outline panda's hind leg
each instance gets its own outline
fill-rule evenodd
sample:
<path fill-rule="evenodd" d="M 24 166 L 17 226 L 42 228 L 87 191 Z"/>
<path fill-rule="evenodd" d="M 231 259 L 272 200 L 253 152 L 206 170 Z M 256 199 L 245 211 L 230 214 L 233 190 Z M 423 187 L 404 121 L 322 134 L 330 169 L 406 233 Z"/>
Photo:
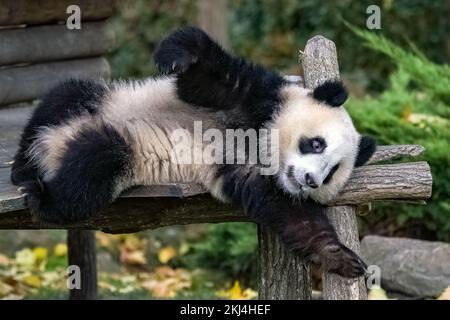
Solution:
<path fill-rule="evenodd" d="M 19 142 L 19 148 L 15 155 L 11 170 L 11 181 L 15 186 L 31 180 L 36 181 L 39 177 L 38 170 L 29 158 L 28 152 L 31 145 L 35 139 L 40 128 L 51 126 L 56 126 L 68 121 L 73 118 L 79 117 L 85 114 L 95 114 L 103 98 L 106 94 L 108 89 L 105 83 L 92 80 L 82 79 L 69 79 L 57 85 L 47 93 L 32 114 L 30 119 L 24 129 Z"/>
<path fill-rule="evenodd" d="M 61 160 L 60 166 L 54 175 L 45 181 L 35 180 L 20 183 L 20 189 L 25 195 L 25 200 L 34 218 L 39 221 L 60 224 L 75 222 L 87 219 L 115 200 L 122 190 L 129 186 L 131 179 L 132 152 L 123 137 L 113 127 L 103 124 L 92 128 L 85 128 L 79 131 L 72 141 L 68 142 L 66 151 Z"/>

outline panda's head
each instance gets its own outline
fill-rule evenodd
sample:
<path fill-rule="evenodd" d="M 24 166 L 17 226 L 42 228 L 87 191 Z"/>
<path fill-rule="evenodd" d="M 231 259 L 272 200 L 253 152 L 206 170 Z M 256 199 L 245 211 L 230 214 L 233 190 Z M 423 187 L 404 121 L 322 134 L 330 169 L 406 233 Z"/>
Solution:
<path fill-rule="evenodd" d="M 342 106 L 348 96 L 346 91 L 340 82 L 326 82 L 312 91 L 305 89 L 293 84 L 287 84 L 282 89 L 282 104 L 279 110 L 270 123 L 270 127 L 279 130 L 279 168 L 277 180 L 283 190 L 295 196 L 307 197 L 322 203 L 326 203 L 334 198 L 342 188 L 349 178 L 354 167 L 362 165 L 371 157 L 375 150 L 375 143 L 373 139 L 361 136 L 356 130 L 349 115 Z"/>

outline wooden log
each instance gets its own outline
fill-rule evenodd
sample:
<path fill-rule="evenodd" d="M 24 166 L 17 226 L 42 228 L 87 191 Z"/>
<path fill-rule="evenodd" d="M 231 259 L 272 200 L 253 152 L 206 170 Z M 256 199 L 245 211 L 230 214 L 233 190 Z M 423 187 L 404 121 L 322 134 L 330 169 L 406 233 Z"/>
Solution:
<path fill-rule="evenodd" d="M 115 36 L 113 28 L 109 22 L 101 21 L 103 22 L 85 22 L 80 30 L 70 30 L 64 25 L 37 26 L 33 27 L 14 29 L 0 30 L 0 66 L 9 65 L 20 63 L 30 63 L 52 61 L 98 56 L 113 50 L 115 45 Z"/>
<path fill-rule="evenodd" d="M 69 266 L 75 266 L 79 267 L 80 272 L 79 276 L 81 277 L 80 282 L 81 285 L 79 289 L 73 288 L 69 290 L 69 298 L 72 300 L 92 300 L 97 298 L 97 271 L 96 252 L 95 233 L 94 231 L 80 230 L 69 230 L 67 239 L 68 251 L 68 262 Z"/>
<path fill-rule="evenodd" d="M 335 44 L 331 41 L 321 36 L 315 36 L 307 42 L 302 59 L 302 64 L 304 72 L 304 79 L 306 88 L 314 88 L 328 80 L 339 80 L 339 69 Z M 347 206 L 327 208 L 327 215 L 335 229 L 340 231 L 340 238 L 344 240 L 344 244 L 353 249 L 359 255 L 359 241 L 357 229 L 355 211 Z M 363 277 L 356 279 L 345 279 L 336 275 L 329 275 L 325 274 L 322 279 L 324 288 L 333 288 L 324 291 L 324 299 L 366 299 L 367 295 L 365 286 L 359 285 L 355 286 L 353 283 L 359 283 L 364 281 Z M 353 282 L 349 286 L 349 281 Z"/>
<path fill-rule="evenodd" d="M 89 58 L 87 59 L 73 60 L 33 65 L 22 67 L 9 68 L 0 70 L 0 105 L 32 100 L 40 97 L 52 87 L 62 80 L 69 78 L 107 78 L 110 74 L 110 68 L 106 58 Z"/>
<path fill-rule="evenodd" d="M 424 146 L 416 145 L 394 145 L 390 146 L 378 146 L 376 151 L 366 164 L 371 164 L 383 161 L 392 160 L 407 156 L 415 157 L 421 155 L 425 150 Z"/>
<path fill-rule="evenodd" d="M 404 163 L 385 165 L 372 165 L 356 168 L 353 172 L 350 179 L 336 199 L 330 204 L 339 205 L 344 205 L 359 204 L 377 200 L 389 201 L 390 200 L 424 200 L 430 198 L 432 191 L 432 181 L 431 170 L 429 166 L 426 162 L 415 162 L 411 163 Z"/>
<path fill-rule="evenodd" d="M 6 25 L 35 24 L 39 24 L 62 21 L 66 21 L 69 15 L 66 11 L 68 6 L 75 4 L 79 6 L 81 11 L 81 20 L 85 21 L 100 20 L 112 16 L 115 11 L 115 0 L 105 0 L 101 1 L 93 0 L 79 0 L 75 1 L 69 0 L 43 0 L 37 1 L 31 0 L 2 0 L 0 3 L 0 25 L 4 26 Z"/>

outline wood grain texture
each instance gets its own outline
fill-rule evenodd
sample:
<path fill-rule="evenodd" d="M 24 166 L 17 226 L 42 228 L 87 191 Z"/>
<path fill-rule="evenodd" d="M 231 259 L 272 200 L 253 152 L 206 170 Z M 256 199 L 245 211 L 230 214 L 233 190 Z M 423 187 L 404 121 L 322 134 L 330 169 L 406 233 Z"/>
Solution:
<path fill-rule="evenodd" d="M 30 63 L 54 61 L 97 56 L 111 52 L 115 45 L 115 36 L 114 31 L 110 23 L 102 21 L 103 22 L 85 22 L 80 30 L 70 30 L 64 25 L 37 26 L 24 28 L 0 30 L 0 66 L 11 65 L 21 63 Z"/>
<path fill-rule="evenodd" d="M 15 209 L 11 211 L 0 213 L 0 229 L 70 229 L 99 230 L 108 233 L 128 233 L 169 226 L 199 223 L 242 222 L 250 221 L 248 217 L 243 213 L 241 208 L 219 203 L 209 195 L 199 195 L 194 197 L 184 198 L 120 198 L 115 203 L 88 220 L 78 223 L 62 225 L 54 225 L 33 221 L 29 211 L 23 207 L 23 200 L 21 200 L 22 209 Z"/>
<path fill-rule="evenodd" d="M 349 180 L 335 201 L 331 203 L 337 205 L 360 204 L 376 200 L 388 201 L 389 200 L 425 200 L 431 197 L 432 189 L 432 178 L 430 166 L 425 162 L 421 162 L 405 163 L 382 165 L 372 165 L 356 168 L 353 172 Z"/>
<path fill-rule="evenodd" d="M 424 146 L 416 145 L 390 145 L 388 146 L 378 146 L 376 151 L 372 157 L 367 161 L 366 165 L 384 161 L 400 159 L 402 157 L 415 157 L 421 155 L 425 150 Z"/>
<path fill-rule="evenodd" d="M 75 1 L 71 0 L 2 0 L 0 3 L 0 26 L 27 24 L 39 24 L 66 21 L 69 15 L 66 11 L 68 6 L 75 4 L 80 7 L 82 21 L 100 20 L 113 15 L 115 11 L 115 0 L 104 0 L 100 1 L 94 0 L 79 0 Z"/>
<path fill-rule="evenodd" d="M 311 299 L 312 295 L 312 284 L 309 280 L 305 282 L 305 279 L 309 279 L 310 271 L 310 266 L 303 263 L 301 259 L 297 256 L 292 254 L 281 241 L 277 235 L 264 229 L 260 225 L 258 229 L 259 245 L 259 283 L 258 290 L 259 294 L 258 298 L 265 300 L 286 300 Z"/>
<path fill-rule="evenodd" d="M 304 75 L 305 86 L 312 89 L 329 80 L 339 80 L 339 69 L 335 44 L 331 41 L 321 36 L 316 36 L 307 41 L 302 60 Z M 324 299 L 366 299 L 366 291 L 365 286 L 354 285 L 364 280 L 363 277 L 356 279 L 348 279 L 335 275 L 324 274 L 322 279 L 324 288 L 328 288 L 324 291 Z M 345 244 L 359 254 L 359 242 L 355 211 L 351 208 L 345 207 L 332 207 L 327 209 L 327 216 L 331 218 L 330 221 L 336 230 L 341 230 L 341 239 L 346 239 Z M 352 281 L 351 285 L 348 281 Z"/>
<path fill-rule="evenodd" d="M 346 278 L 330 273 L 325 273 L 322 279 L 323 293 L 324 299 L 333 300 L 367 300 L 367 295 L 364 277 L 354 278 Z M 337 206 L 331 207 L 327 210 L 327 216 L 335 228 L 336 231 L 341 242 L 355 252 L 360 252 L 360 244 L 358 236 L 357 222 L 354 207 L 348 206 Z"/>
<path fill-rule="evenodd" d="M 106 58 L 89 58 L 87 59 L 71 60 L 65 61 L 31 65 L 29 66 L 9 68 L 0 70 L 0 105 L 32 100 L 40 97 L 52 87 L 62 80 L 69 78 L 108 78 L 110 74 L 110 68 Z"/>

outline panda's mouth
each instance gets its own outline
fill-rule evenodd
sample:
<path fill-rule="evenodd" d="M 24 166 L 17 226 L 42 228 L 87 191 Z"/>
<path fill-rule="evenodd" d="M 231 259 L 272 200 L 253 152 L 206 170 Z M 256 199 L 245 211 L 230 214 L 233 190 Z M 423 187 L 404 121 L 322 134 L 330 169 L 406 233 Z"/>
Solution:
<path fill-rule="evenodd" d="M 295 177 L 291 172 L 287 172 L 290 170 L 286 171 L 280 176 L 280 181 L 282 188 L 286 191 L 291 194 L 296 194 L 303 193 L 304 189 L 304 187 Z"/>

